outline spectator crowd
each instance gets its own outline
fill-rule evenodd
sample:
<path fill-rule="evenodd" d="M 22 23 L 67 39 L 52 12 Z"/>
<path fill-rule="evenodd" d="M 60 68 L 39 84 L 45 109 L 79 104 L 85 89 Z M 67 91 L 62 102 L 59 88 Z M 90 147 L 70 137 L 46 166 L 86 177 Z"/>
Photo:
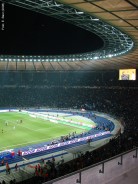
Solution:
<path fill-rule="evenodd" d="M 78 158 L 69 162 L 65 163 L 63 158 L 60 163 L 55 163 L 54 159 L 47 161 L 44 160 L 42 165 L 35 168 L 35 174 L 34 178 L 28 180 L 21 183 L 27 184 L 34 183 L 38 184 L 64 175 L 91 165 L 99 162 L 124 152 L 136 147 L 138 147 L 138 115 L 137 111 L 138 107 L 138 88 L 137 81 L 118 81 L 115 73 L 107 75 L 106 77 L 105 73 L 101 74 L 81 73 L 76 73 L 72 76 L 69 74 L 64 73 L 60 74 L 42 74 L 41 72 L 40 77 L 37 73 L 37 77 L 32 74 L 27 74 L 32 78 L 28 78 L 24 76 L 16 79 L 15 74 L 11 75 L 13 80 L 5 84 L 1 80 L 0 89 L 0 108 L 6 107 L 8 108 L 17 107 L 21 108 L 36 107 L 67 108 L 74 108 L 79 109 L 83 108 L 87 110 L 103 112 L 110 114 L 120 119 L 124 126 L 124 132 L 122 133 L 116 138 L 111 139 L 108 144 L 92 152 L 87 151 L 85 154 L 80 153 Z M 3 74 L 0 74 L 1 79 Z M 108 76 L 110 79 L 107 80 Z"/>

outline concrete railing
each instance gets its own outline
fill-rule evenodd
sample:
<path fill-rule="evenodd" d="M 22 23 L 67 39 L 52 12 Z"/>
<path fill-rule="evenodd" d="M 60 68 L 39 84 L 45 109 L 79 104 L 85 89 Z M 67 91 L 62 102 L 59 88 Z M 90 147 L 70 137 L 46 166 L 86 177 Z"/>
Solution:
<path fill-rule="evenodd" d="M 138 170 L 138 148 L 135 148 L 131 150 L 118 155 L 109 159 L 105 160 L 101 162 L 88 167 L 69 174 L 59 178 L 43 183 L 46 184 L 90 184 L 101 184 L 109 183 L 112 181 L 117 179 L 123 175 L 132 171 Z M 137 176 L 135 175 L 135 171 L 134 173 L 132 178 L 131 176 L 131 180 L 137 180 Z M 129 179 L 128 182 L 130 182 Z"/>

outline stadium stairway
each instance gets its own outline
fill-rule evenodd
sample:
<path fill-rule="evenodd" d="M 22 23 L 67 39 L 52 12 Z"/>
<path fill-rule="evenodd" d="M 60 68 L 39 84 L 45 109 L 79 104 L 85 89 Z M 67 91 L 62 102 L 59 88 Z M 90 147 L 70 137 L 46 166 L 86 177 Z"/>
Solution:
<path fill-rule="evenodd" d="M 6 173 L 0 176 L 0 180 L 1 184 L 3 180 L 7 183 L 5 184 L 10 184 L 10 181 L 15 179 L 16 181 L 17 182 L 18 182 L 29 179 L 30 177 L 34 176 L 34 173 L 29 172 L 24 169 L 21 169 L 17 171 L 13 170 L 11 170 L 10 174 L 6 174 Z"/>

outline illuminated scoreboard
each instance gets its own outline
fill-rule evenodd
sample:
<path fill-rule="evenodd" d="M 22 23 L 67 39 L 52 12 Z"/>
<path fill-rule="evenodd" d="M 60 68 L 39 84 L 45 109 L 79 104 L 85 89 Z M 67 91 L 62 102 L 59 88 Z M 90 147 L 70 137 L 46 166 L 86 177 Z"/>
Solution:
<path fill-rule="evenodd" d="M 136 69 L 120 69 L 119 72 L 119 80 L 136 80 Z"/>

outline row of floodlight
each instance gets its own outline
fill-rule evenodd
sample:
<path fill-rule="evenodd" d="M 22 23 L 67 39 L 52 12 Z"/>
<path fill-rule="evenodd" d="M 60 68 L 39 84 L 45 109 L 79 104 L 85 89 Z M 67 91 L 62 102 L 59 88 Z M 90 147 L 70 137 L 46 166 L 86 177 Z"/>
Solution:
<path fill-rule="evenodd" d="M 36 58 L 32 56 L 31 56 L 27 58 L 23 58 L 23 56 L 20 57 L 20 56 L 16 58 L 15 57 L 11 58 L 13 57 L 7 58 L 9 57 L 1 58 L 0 56 L 0 61 L 17 62 L 62 62 L 77 61 L 87 61 L 100 59 L 111 58 L 115 56 L 118 56 L 124 54 L 129 51 L 129 47 L 128 49 L 123 51 L 119 53 L 110 54 L 97 56 L 84 56 L 80 57 L 76 58 L 78 57 L 72 58 L 74 57 L 68 58 L 46 58 L 48 59 L 44 58 L 41 58 L 41 56 L 39 56 Z"/>
<path fill-rule="evenodd" d="M 17 61 L 22 62 L 20 61 L 33 62 L 61 62 L 66 61 L 64 62 L 71 61 L 84 61 L 93 60 L 109 58 L 116 56 L 118 56 L 124 54 L 130 50 L 133 46 L 133 44 L 132 44 L 125 50 L 120 51 L 122 52 L 115 52 L 118 50 L 114 49 L 114 53 L 111 52 L 111 49 L 108 53 L 105 51 L 102 53 L 98 53 L 94 55 L 89 53 L 87 54 L 78 55 L 74 56 L 76 55 L 71 55 L 71 57 L 67 56 L 66 57 L 64 56 L 35 56 L 36 55 L 32 56 L 23 56 L 25 55 L 19 56 L 20 55 L 16 56 L 12 56 L 2 55 L 0 57 L 0 61 L 10 61 L 8 62 L 15 61 L 13 62 Z"/>
<path fill-rule="evenodd" d="M 115 47 L 110 48 L 110 50 L 102 50 L 95 52 L 90 52 L 82 54 L 63 55 L 49 56 L 44 56 L 38 55 L 40 56 L 34 55 L 35 56 L 27 55 L 0 55 L 0 61 L 39 61 L 37 62 L 42 61 L 71 61 L 85 60 L 102 59 L 106 58 L 120 55 L 125 53 L 132 49 L 134 43 L 132 42 L 130 42 L 127 44 L 123 42 L 122 43 L 119 47 L 115 48 Z"/>

